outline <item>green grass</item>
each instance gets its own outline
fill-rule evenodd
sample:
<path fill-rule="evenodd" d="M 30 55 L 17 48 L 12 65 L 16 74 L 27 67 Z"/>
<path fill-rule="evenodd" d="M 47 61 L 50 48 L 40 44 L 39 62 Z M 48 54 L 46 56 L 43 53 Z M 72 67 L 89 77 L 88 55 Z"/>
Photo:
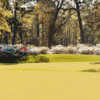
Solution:
<path fill-rule="evenodd" d="M 53 63 L 31 63 L 15 64 L 9 65 L 11 66 L 5 65 L 0 65 L 0 100 L 100 100 L 99 91 L 100 93 L 100 64 L 100 56 L 90 55 L 76 55 L 60 54 L 56 54 L 54 55 L 37 55 L 39 56 L 38 60 L 42 56 L 49 58 L 50 62 L 55 62 Z M 33 62 L 33 58 L 35 61 L 35 58 L 31 56 L 28 57 L 28 62 Z M 89 63 L 92 62 L 94 63 Z"/>
<path fill-rule="evenodd" d="M 51 55 L 44 55 L 49 58 L 50 62 L 99 62 L 100 60 L 100 56 L 92 55 L 80 55 L 66 54 L 55 54 Z"/>
<path fill-rule="evenodd" d="M 24 57 L 26 58 L 25 62 L 24 60 L 23 63 L 34 63 L 39 62 L 37 63 L 44 62 L 100 62 L 100 56 L 94 55 L 82 55 L 68 54 L 56 54 L 48 55 L 50 54 L 45 55 L 41 54 L 43 55 L 33 56 Z"/>
<path fill-rule="evenodd" d="M 100 65 L 96 64 L 95 66 L 90 64 L 89 62 L 70 62 L 62 63 L 64 62 L 60 63 L 43 63 L 21 64 L 8 66 L 2 65 L 0 67 L 0 100 L 100 100 L 100 73 L 93 73 L 95 72 L 94 68 L 99 69 L 100 67 Z M 83 72 L 79 70 L 83 70 L 88 69 L 91 68 L 92 73 L 88 71 L 89 72 Z"/>
<path fill-rule="evenodd" d="M 16 62 L 21 63 L 41 63 L 45 62 L 43 63 L 52 62 L 50 63 L 55 62 L 93 62 L 97 64 L 99 64 L 100 62 L 100 56 L 94 55 L 80 55 L 76 54 L 78 55 L 72 54 L 55 54 L 49 55 L 51 54 L 44 55 L 42 54 L 40 55 L 26 56 L 16 60 L 18 61 Z M 5 61 L 3 62 L 7 62 L 11 63 L 9 60 L 9 57 L 8 60 L 8 61 L 7 61 L 3 59 Z M 1 63 L 4 63 L 1 61 L 0 59 Z"/>

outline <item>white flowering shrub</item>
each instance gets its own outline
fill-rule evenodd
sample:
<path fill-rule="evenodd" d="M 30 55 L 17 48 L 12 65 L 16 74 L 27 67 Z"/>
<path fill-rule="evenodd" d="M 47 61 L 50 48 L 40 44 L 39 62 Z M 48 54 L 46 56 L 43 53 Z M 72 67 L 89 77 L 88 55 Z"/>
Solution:
<path fill-rule="evenodd" d="M 53 47 L 52 46 L 51 51 L 50 49 L 48 53 L 59 54 L 66 54 L 67 50 L 67 48 L 61 45 L 58 45 Z"/>
<path fill-rule="evenodd" d="M 39 47 L 40 54 L 47 54 L 47 53 L 49 50 L 49 48 L 47 47 Z"/>
<path fill-rule="evenodd" d="M 96 47 L 99 48 L 100 48 L 100 44 L 96 44 Z"/>
<path fill-rule="evenodd" d="M 73 46 L 69 46 L 68 48 L 67 46 L 67 53 L 70 54 L 76 54 L 77 52 L 77 48 Z"/>
<path fill-rule="evenodd" d="M 83 48 L 79 48 L 78 51 L 79 54 L 89 54 L 89 48 L 87 47 L 81 47 Z"/>
<path fill-rule="evenodd" d="M 34 47 L 34 48 L 27 49 L 27 53 L 32 54 L 37 54 L 35 55 L 40 54 L 40 51 L 38 47 Z"/>
<path fill-rule="evenodd" d="M 99 55 L 100 55 L 100 48 L 96 47 L 94 49 L 94 54 Z"/>

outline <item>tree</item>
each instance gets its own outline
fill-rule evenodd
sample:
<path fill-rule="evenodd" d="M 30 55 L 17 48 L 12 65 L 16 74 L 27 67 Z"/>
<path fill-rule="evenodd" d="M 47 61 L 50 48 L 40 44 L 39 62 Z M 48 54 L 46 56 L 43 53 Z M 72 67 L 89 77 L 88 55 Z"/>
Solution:
<path fill-rule="evenodd" d="M 48 47 L 52 48 L 51 47 L 53 43 L 54 37 L 54 36 L 57 30 L 57 26 L 60 27 L 61 27 L 65 24 L 66 24 L 70 16 L 68 17 L 66 16 L 66 12 L 70 11 L 68 12 L 70 12 L 74 10 L 75 11 L 76 11 L 79 24 L 80 32 L 80 43 L 85 43 L 84 31 L 83 26 L 81 15 L 81 9 L 83 6 L 88 4 L 89 6 L 93 0 L 82 0 L 84 1 L 80 0 L 70 0 L 72 1 L 66 0 L 41 0 L 41 2 L 40 2 L 42 6 L 40 11 L 46 13 L 48 13 L 49 16 L 51 16 L 48 29 Z M 60 22 L 62 23 L 59 23 L 59 25 L 57 25 L 57 20 L 58 22 L 59 17 L 63 19 L 64 20 Z M 62 16 L 65 15 L 65 17 Z"/>
<path fill-rule="evenodd" d="M 0 5 L 3 9 L 4 8 L 8 9 L 9 8 L 9 4 L 8 0 L 0 0 Z"/>
<path fill-rule="evenodd" d="M 84 34 L 84 33 L 82 21 L 80 11 L 80 3 L 82 3 L 78 0 L 74 0 L 74 1 L 76 5 L 76 9 L 78 18 L 80 31 L 80 43 L 84 43 L 85 41 L 84 37 L 85 39 Z"/>
<path fill-rule="evenodd" d="M 91 15 L 95 15 L 95 11 L 92 9 L 94 5 L 92 2 L 94 0 L 36 0 L 38 1 L 37 6 L 31 9 L 30 8 L 26 10 L 27 9 L 21 9 L 22 6 L 20 5 L 26 5 L 26 1 L 24 0 L 17 0 L 17 3 L 15 3 L 15 10 L 10 8 L 9 8 L 7 0 L 0 0 L 0 19 L 2 24 L 0 26 L 1 33 L 9 32 L 14 34 L 10 34 L 12 41 L 13 44 L 17 43 L 21 43 L 17 41 L 21 41 L 22 44 L 24 39 L 25 42 L 23 43 L 31 43 L 33 44 L 38 43 L 34 41 L 36 40 L 41 45 L 48 45 L 49 49 L 53 45 L 61 43 L 63 44 L 63 42 L 66 44 L 72 43 L 76 43 L 76 42 L 79 36 L 80 38 L 80 43 L 87 43 L 88 41 L 89 40 L 85 37 L 87 36 L 90 38 L 95 38 L 94 41 L 96 38 L 90 33 L 94 33 L 96 34 L 95 36 L 99 38 L 99 29 L 99 17 L 95 17 L 95 18 Z M 98 13 L 99 15 L 99 10 L 95 10 L 98 11 L 96 14 Z M 5 34 L 2 36 L 4 37 L 7 35 Z M 75 41 L 75 39 L 77 35 L 77 39 Z M 92 22 L 93 20 L 94 24 Z M 43 38 L 40 37 L 43 36 Z M 66 43 L 64 42 L 65 40 L 66 42 Z M 87 12 L 90 11 L 89 13 Z M 84 9 L 85 7 L 85 11 Z"/>
<path fill-rule="evenodd" d="M 37 8 L 39 12 L 39 16 L 43 15 L 41 16 L 44 16 L 40 19 L 44 19 L 43 20 L 45 23 L 48 30 L 47 31 L 48 45 L 48 46 L 50 49 L 52 45 L 54 40 L 54 36 L 56 32 L 57 28 L 56 26 L 57 24 L 58 17 L 62 16 L 62 14 L 65 14 L 60 12 L 63 10 L 63 12 L 66 12 L 61 8 L 63 8 L 66 1 L 67 0 L 60 0 L 62 1 L 58 0 L 53 0 L 55 1 L 51 0 L 41 0 L 38 4 L 39 6 Z M 65 19 L 62 23 L 61 22 L 59 26 L 61 26 L 66 23 L 66 21 Z"/>
<path fill-rule="evenodd" d="M 86 12 L 87 12 L 87 16 L 84 16 L 85 24 L 85 29 L 87 32 L 88 36 L 87 40 L 88 38 L 88 42 L 93 44 L 100 43 L 100 3 L 96 2 L 97 3 L 94 3 L 92 8 L 88 8 Z"/>

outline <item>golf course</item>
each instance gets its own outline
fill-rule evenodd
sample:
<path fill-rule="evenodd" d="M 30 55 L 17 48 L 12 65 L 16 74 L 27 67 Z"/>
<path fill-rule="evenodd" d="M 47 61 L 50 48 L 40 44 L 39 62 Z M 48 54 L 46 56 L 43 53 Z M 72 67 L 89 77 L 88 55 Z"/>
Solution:
<path fill-rule="evenodd" d="M 100 91 L 100 65 L 99 61 L 100 57 L 98 56 L 78 55 L 66 55 L 66 60 L 60 62 L 56 62 L 58 55 L 54 55 L 56 56 L 56 60 L 54 60 L 49 63 L 33 63 L 13 64 L 0 64 L 0 100 L 100 100 L 100 95 L 99 97 Z M 77 57 L 81 58 L 81 60 L 79 62 L 74 60 L 75 56 L 77 59 Z M 73 62 L 67 61 L 67 57 L 70 59 L 72 59 Z M 83 57 L 85 59 L 83 62 L 82 60 Z M 88 61 L 86 61 L 86 59 L 87 57 Z M 63 56 L 65 55 L 61 55 L 59 56 Z"/>
<path fill-rule="evenodd" d="M 0 0 L 0 100 L 100 100 L 100 0 Z"/>

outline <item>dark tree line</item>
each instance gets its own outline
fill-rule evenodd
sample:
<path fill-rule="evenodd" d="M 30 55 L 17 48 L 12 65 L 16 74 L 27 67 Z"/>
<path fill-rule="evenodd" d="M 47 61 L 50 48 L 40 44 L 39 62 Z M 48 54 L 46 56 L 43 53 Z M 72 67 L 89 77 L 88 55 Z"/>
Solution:
<path fill-rule="evenodd" d="M 10 40 L 12 44 L 21 43 L 27 44 L 28 43 L 34 44 L 38 46 L 41 45 L 47 45 L 50 49 L 52 45 L 55 45 L 60 43 L 66 45 L 71 44 L 69 43 L 76 44 L 79 39 L 80 44 L 81 43 L 88 43 L 88 41 L 93 40 L 93 41 L 96 39 L 91 37 L 95 37 L 90 33 L 96 32 L 96 30 L 91 31 L 93 30 L 96 24 L 97 27 L 98 26 L 100 25 L 93 19 L 96 22 L 93 24 L 90 22 L 88 21 L 94 16 L 90 15 L 89 15 L 88 11 L 91 13 L 95 11 L 90 9 L 94 9 L 94 5 L 99 4 L 99 3 L 92 4 L 92 1 L 92 0 L 68 0 L 37 0 L 37 5 L 28 9 L 24 8 L 21 8 L 20 5 L 23 5 L 27 3 L 27 1 L 23 0 L 22 1 L 16 0 L 16 2 L 14 2 L 14 7 L 12 11 L 12 9 L 7 1 L 8 0 L 3 1 L 1 0 L 0 2 L 4 2 L 0 7 L 2 8 L 4 12 L 7 11 L 8 11 L 12 14 L 10 18 L 2 17 L 8 22 L 6 22 L 8 26 L 6 27 L 10 28 L 7 30 L 3 28 L 3 30 L 1 30 L 1 33 L 8 33 L 10 35 L 6 35 L 2 34 L 2 36 L 1 38 L 5 37 L 4 40 L 2 38 L 1 42 L 5 40 L 6 40 L 6 44 L 7 43 L 9 43 L 7 40 Z M 90 39 L 91 40 L 87 39 L 86 38 L 87 34 Z M 90 5 L 91 3 L 93 7 L 91 8 L 91 6 Z M 63 43 L 59 41 L 63 41 L 65 43 Z M 94 18 L 97 20 L 97 17 Z M 20 39 L 20 42 L 16 42 L 19 41 Z"/>

